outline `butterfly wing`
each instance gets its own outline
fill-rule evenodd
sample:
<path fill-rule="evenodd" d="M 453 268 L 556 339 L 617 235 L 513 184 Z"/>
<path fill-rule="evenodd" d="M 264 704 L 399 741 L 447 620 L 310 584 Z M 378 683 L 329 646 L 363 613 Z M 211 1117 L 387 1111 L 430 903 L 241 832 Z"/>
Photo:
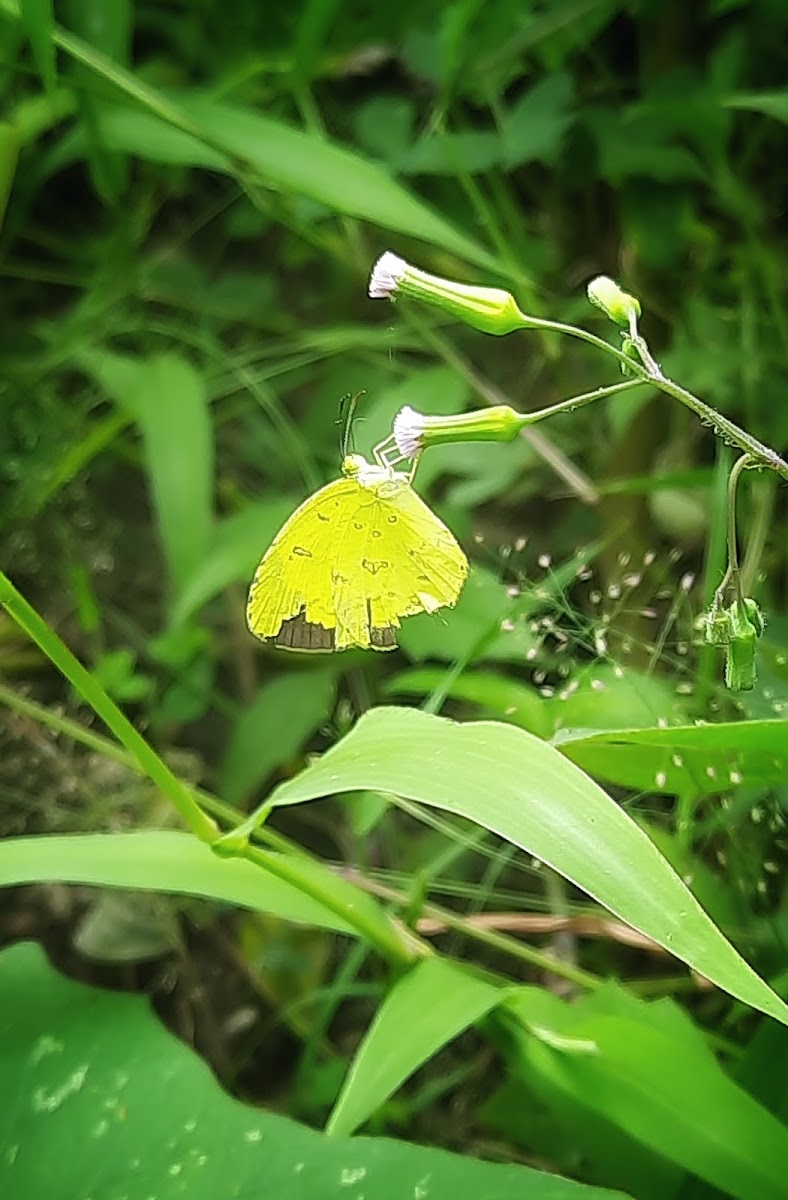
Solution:
<path fill-rule="evenodd" d="M 290 517 L 262 559 L 251 586 L 247 611 L 248 626 L 257 637 L 292 650 L 323 652 L 355 646 L 384 650 L 394 649 L 401 617 L 455 604 L 467 576 L 468 561 L 451 533 L 402 478 L 364 485 L 356 478 L 344 478 L 329 484 L 309 499 Z"/>
<path fill-rule="evenodd" d="M 306 500 L 286 522 L 261 560 L 250 588 L 247 610 L 248 627 L 257 637 L 291 649 L 321 651 L 333 651 L 336 620 L 332 597 L 332 559 L 349 517 L 359 506 L 360 485 L 357 480 L 343 478 L 330 483 Z"/>
<path fill-rule="evenodd" d="M 455 605 L 467 576 L 469 563 L 453 535 L 405 481 L 397 478 L 374 486 L 375 502 L 366 509 L 355 513 L 336 549 L 333 570 L 332 604 L 337 617 L 336 648 L 357 644 L 387 649 L 395 644 L 395 631 L 402 617 Z M 385 645 L 378 645 L 376 638 L 385 639 Z"/>

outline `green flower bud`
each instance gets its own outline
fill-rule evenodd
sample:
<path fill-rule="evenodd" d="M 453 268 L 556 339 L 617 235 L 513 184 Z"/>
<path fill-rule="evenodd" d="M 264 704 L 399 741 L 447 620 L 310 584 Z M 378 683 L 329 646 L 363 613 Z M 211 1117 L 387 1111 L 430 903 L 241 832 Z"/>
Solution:
<path fill-rule="evenodd" d="M 427 447 L 448 443 L 475 441 L 489 441 L 508 442 L 513 440 L 526 422 L 523 416 L 508 406 L 502 405 L 451 416 L 431 416 L 422 414 L 407 406 L 399 411 L 393 422 L 393 437 L 400 455 L 404 458 L 412 458 Z"/>
<path fill-rule="evenodd" d="M 749 634 L 732 640 L 726 648 L 725 671 L 725 682 L 728 689 L 735 692 L 753 690 L 757 675 L 755 664 L 755 650 L 756 636 L 754 630 L 750 627 Z"/>
<path fill-rule="evenodd" d="M 587 292 L 589 300 L 604 312 L 610 319 L 623 328 L 629 329 L 632 318 L 638 319 L 641 314 L 641 307 L 637 298 L 623 291 L 615 281 L 605 276 L 598 276 L 587 285 Z"/>
<path fill-rule="evenodd" d="M 369 283 L 369 297 L 395 299 L 401 295 L 422 301 L 440 308 L 482 332 L 499 335 L 507 334 L 515 330 L 529 327 L 528 319 L 519 309 L 512 295 L 502 289 L 464 285 L 429 274 L 414 267 L 391 252 L 385 252 L 375 264 Z"/>
<path fill-rule="evenodd" d="M 726 686 L 733 691 L 744 691 L 753 689 L 757 676 L 755 661 L 755 652 L 757 640 L 763 632 L 765 625 L 763 616 L 756 602 L 750 597 L 732 602 L 728 611 L 731 622 L 731 639 L 726 648 L 725 677 Z"/>
<path fill-rule="evenodd" d="M 762 636 L 765 628 L 766 622 L 763 614 L 755 600 L 749 597 L 744 597 L 743 602 L 746 611 L 748 619 L 754 628 L 758 637 Z"/>

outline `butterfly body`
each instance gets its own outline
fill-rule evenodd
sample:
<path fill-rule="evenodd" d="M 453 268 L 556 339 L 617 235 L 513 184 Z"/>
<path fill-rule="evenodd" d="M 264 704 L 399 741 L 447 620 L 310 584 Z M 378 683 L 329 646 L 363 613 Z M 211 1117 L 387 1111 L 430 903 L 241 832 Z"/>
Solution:
<path fill-rule="evenodd" d="M 258 638 L 291 650 L 327 652 L 354 647 L 394 650 L 401 617 L 455 605 L 467 575 L 467 559 L 451 533 L 411 488 L 410 476 L 378 463 L 371 464 L 357 454 L 344 457 L 343 475 L 307 499 L 289 518 L 262 559 L 251 586 L 247 610 L 249 628 Z"/>

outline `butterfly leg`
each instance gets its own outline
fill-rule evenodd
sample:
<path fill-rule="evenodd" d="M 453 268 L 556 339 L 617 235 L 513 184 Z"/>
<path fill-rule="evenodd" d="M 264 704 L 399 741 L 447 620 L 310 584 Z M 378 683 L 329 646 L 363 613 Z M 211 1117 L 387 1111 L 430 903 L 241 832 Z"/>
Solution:
<path fill-rule="evenodd" d="M 373 448 L 373 456 L 377 465 L 384 469 L 391 470 L 403 463 L 407 462 L 408 458 L 399 451 L 393 433 L 390 436 Z M 412 482 L 420 457 L 420 451 L 413 457 L 407 474 L 408 482 Z"/>
<path fill-rule="evenodd" d="M 373 448 L 373 457 L 377 465 L 384 469 L 392 469 L 399 464 L 406 461 L 404 456 L 400 453 L 392 433 L 385 439 Z"/>

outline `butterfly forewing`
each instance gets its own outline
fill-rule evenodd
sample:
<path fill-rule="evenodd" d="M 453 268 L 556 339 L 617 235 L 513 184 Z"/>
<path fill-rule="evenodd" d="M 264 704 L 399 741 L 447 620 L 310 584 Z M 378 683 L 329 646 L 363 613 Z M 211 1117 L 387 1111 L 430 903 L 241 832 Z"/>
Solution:
<path fill-rule="evenodd" d="M 335 558 L 333 603 L 338 615 L 337 649 L 346 644 L 370 644 L 370 630 L 398 629 L 402 617 L 455 604 L 467 575 L 467 559 L 450 532 L 405 481 L 386 483 L 376 488 L 376 502 L 366 513 L 357 515 Z"/>
<path fill-rule="evenodd" d="M 467 559 L 451 533 L 414 492 L 404 476 L 365 479 L 351 477 L 332 482 L 309 499 L 289 519 L 262 560 L 252 584 L 247 612 L 250 629 L 259 637 L 291 650 L 322 652 L 357 646 L 382 650 L 394 649 L 401 617 L 454 605 L 467 575 Z"/>
<path fill-rule="evenodd" d="M 356 507 L 358 484 L 349 478 L 331 482 L 305 501 L 285 523 L 261 561 L 250 588 L 247 616 L 250 631 L 263 640 L 276 638 L 285 622 L 296 617 L 308 606 L 308 622 L 321 624 L 327 629 L 333 629 L 336 622 L 331 609 L 330 568 L 332 552 L 345 521 L 347 506 Z"/>

